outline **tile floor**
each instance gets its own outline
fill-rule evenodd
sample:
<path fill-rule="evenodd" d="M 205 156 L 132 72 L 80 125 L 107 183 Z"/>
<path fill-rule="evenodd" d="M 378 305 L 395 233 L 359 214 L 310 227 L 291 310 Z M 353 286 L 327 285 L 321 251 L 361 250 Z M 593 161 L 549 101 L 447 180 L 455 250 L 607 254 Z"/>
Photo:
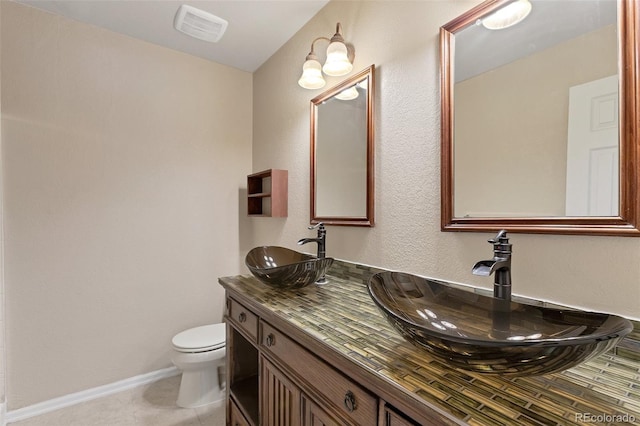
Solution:
<path fill-rule="evenodd" d="M 175 404 L 179 387 L 180 376 L 174 376 L 157 382 L 84 403 L 65 408 L 42 415 L 10 424 L 10 426 L 225 426 L 225 403 L 215 403 L 203 408 L 189 409 L 179 408 Z"/>

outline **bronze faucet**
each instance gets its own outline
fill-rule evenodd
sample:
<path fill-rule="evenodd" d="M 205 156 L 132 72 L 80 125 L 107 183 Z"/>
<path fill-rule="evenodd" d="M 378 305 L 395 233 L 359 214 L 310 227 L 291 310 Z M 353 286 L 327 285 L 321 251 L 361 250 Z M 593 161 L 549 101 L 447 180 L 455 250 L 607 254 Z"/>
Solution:
<path fill-rule="evenodd" d="M 298 245 L 302 245 L 307 243 L 314 242 L 318 244 L 317 249 L 317 258 L 321 259 L 325 258 L 326 254 L 326 229 L 323 223 L 322 222 L 308 227 L 309 231 L 317 228 L 317 238 L 304 238 L 300 239 L 297 243 Z M 315 282 L 318 284 L 325 284 L 327 281 L 324 274 Z"/>
<path fill-rule="evenodd" d="M 504 300 L 510 301 L 511 297 L 511 264 L 512 246 L 509 242 L 506 230 L 500 230 L 494 239 L 488 240 L 488 242 L 493 244 L 494 248 L 494 255 L 493 259 L 480 261 L 473 266 L 472 271 L 474 275 L 488 276 L 495 272 L 494 287 L 494 297 Z"/>

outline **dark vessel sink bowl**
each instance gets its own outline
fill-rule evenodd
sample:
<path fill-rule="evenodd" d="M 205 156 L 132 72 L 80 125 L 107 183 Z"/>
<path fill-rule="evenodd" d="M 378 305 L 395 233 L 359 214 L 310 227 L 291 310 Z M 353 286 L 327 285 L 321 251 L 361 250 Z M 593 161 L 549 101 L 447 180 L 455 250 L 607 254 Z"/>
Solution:
<path fill-rule="evenodd" d="M 451 367 L 469 371 L 514 376 L 539 375 L 565 370 L 596 356 L 614 347 L 618 341 L 632 330 L 631 322 L 621 317 L 600 313 L 549 308 L 507 301 L 451 287 L 444 283 L 404 273 L 394 272 L 382 272 L 371 277 L 368 284 L 369 293 L 390 323 L 406 340 L 425 350 L 437 360 Z"/>
<path fill-rule="evenodd" d="M 319 258 L 282 247 L 274 246 L 262 246 L 250 250 L 245 258 L 245 264 L 254 276 L 267 285 L 283 289 L 291 289 L 304 287 L 315 282 L 326 273 L 333 262 L 333 258 Z"/>

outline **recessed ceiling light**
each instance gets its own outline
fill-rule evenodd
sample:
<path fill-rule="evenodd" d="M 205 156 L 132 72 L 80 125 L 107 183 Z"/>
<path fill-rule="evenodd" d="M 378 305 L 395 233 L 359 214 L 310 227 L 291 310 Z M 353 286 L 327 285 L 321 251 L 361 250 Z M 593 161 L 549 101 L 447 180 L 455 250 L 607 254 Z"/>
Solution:
<path fill-rule="evenodd" d="M 497 30 L 507 28 L 517 24 L 526 18 L 532 9 L 532 6 L 529 0 L 517 0 L 503 7 L 487 17 L 482 19 L 482 25 L 488 29 Z"/>
<path fill-rule="evenodd" d="M 209 42 L 218 42 L 223 35 L 228 25 L 227 21 L 210 13 L 188 5 L 181 5 L 175 16 L 174 23 L 175 29 L 192 37 Z"/>

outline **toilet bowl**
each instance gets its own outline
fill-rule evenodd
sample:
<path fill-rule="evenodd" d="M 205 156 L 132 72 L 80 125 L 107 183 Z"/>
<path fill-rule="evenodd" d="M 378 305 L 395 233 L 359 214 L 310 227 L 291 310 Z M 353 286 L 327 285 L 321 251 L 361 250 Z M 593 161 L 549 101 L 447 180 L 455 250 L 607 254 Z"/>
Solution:
<path fill-rule="evenodd" d="M 173 349 L 172 360 L 175 366 L 183 372 L 177 402 L 178 406 L 186 408 L 194 408 L 225 399 L 224 384 L 224 373 L 226 329 L 226 325 L 222 323 L 202 326 L 189 329 L 175 335 L 172 340 Z"/>

